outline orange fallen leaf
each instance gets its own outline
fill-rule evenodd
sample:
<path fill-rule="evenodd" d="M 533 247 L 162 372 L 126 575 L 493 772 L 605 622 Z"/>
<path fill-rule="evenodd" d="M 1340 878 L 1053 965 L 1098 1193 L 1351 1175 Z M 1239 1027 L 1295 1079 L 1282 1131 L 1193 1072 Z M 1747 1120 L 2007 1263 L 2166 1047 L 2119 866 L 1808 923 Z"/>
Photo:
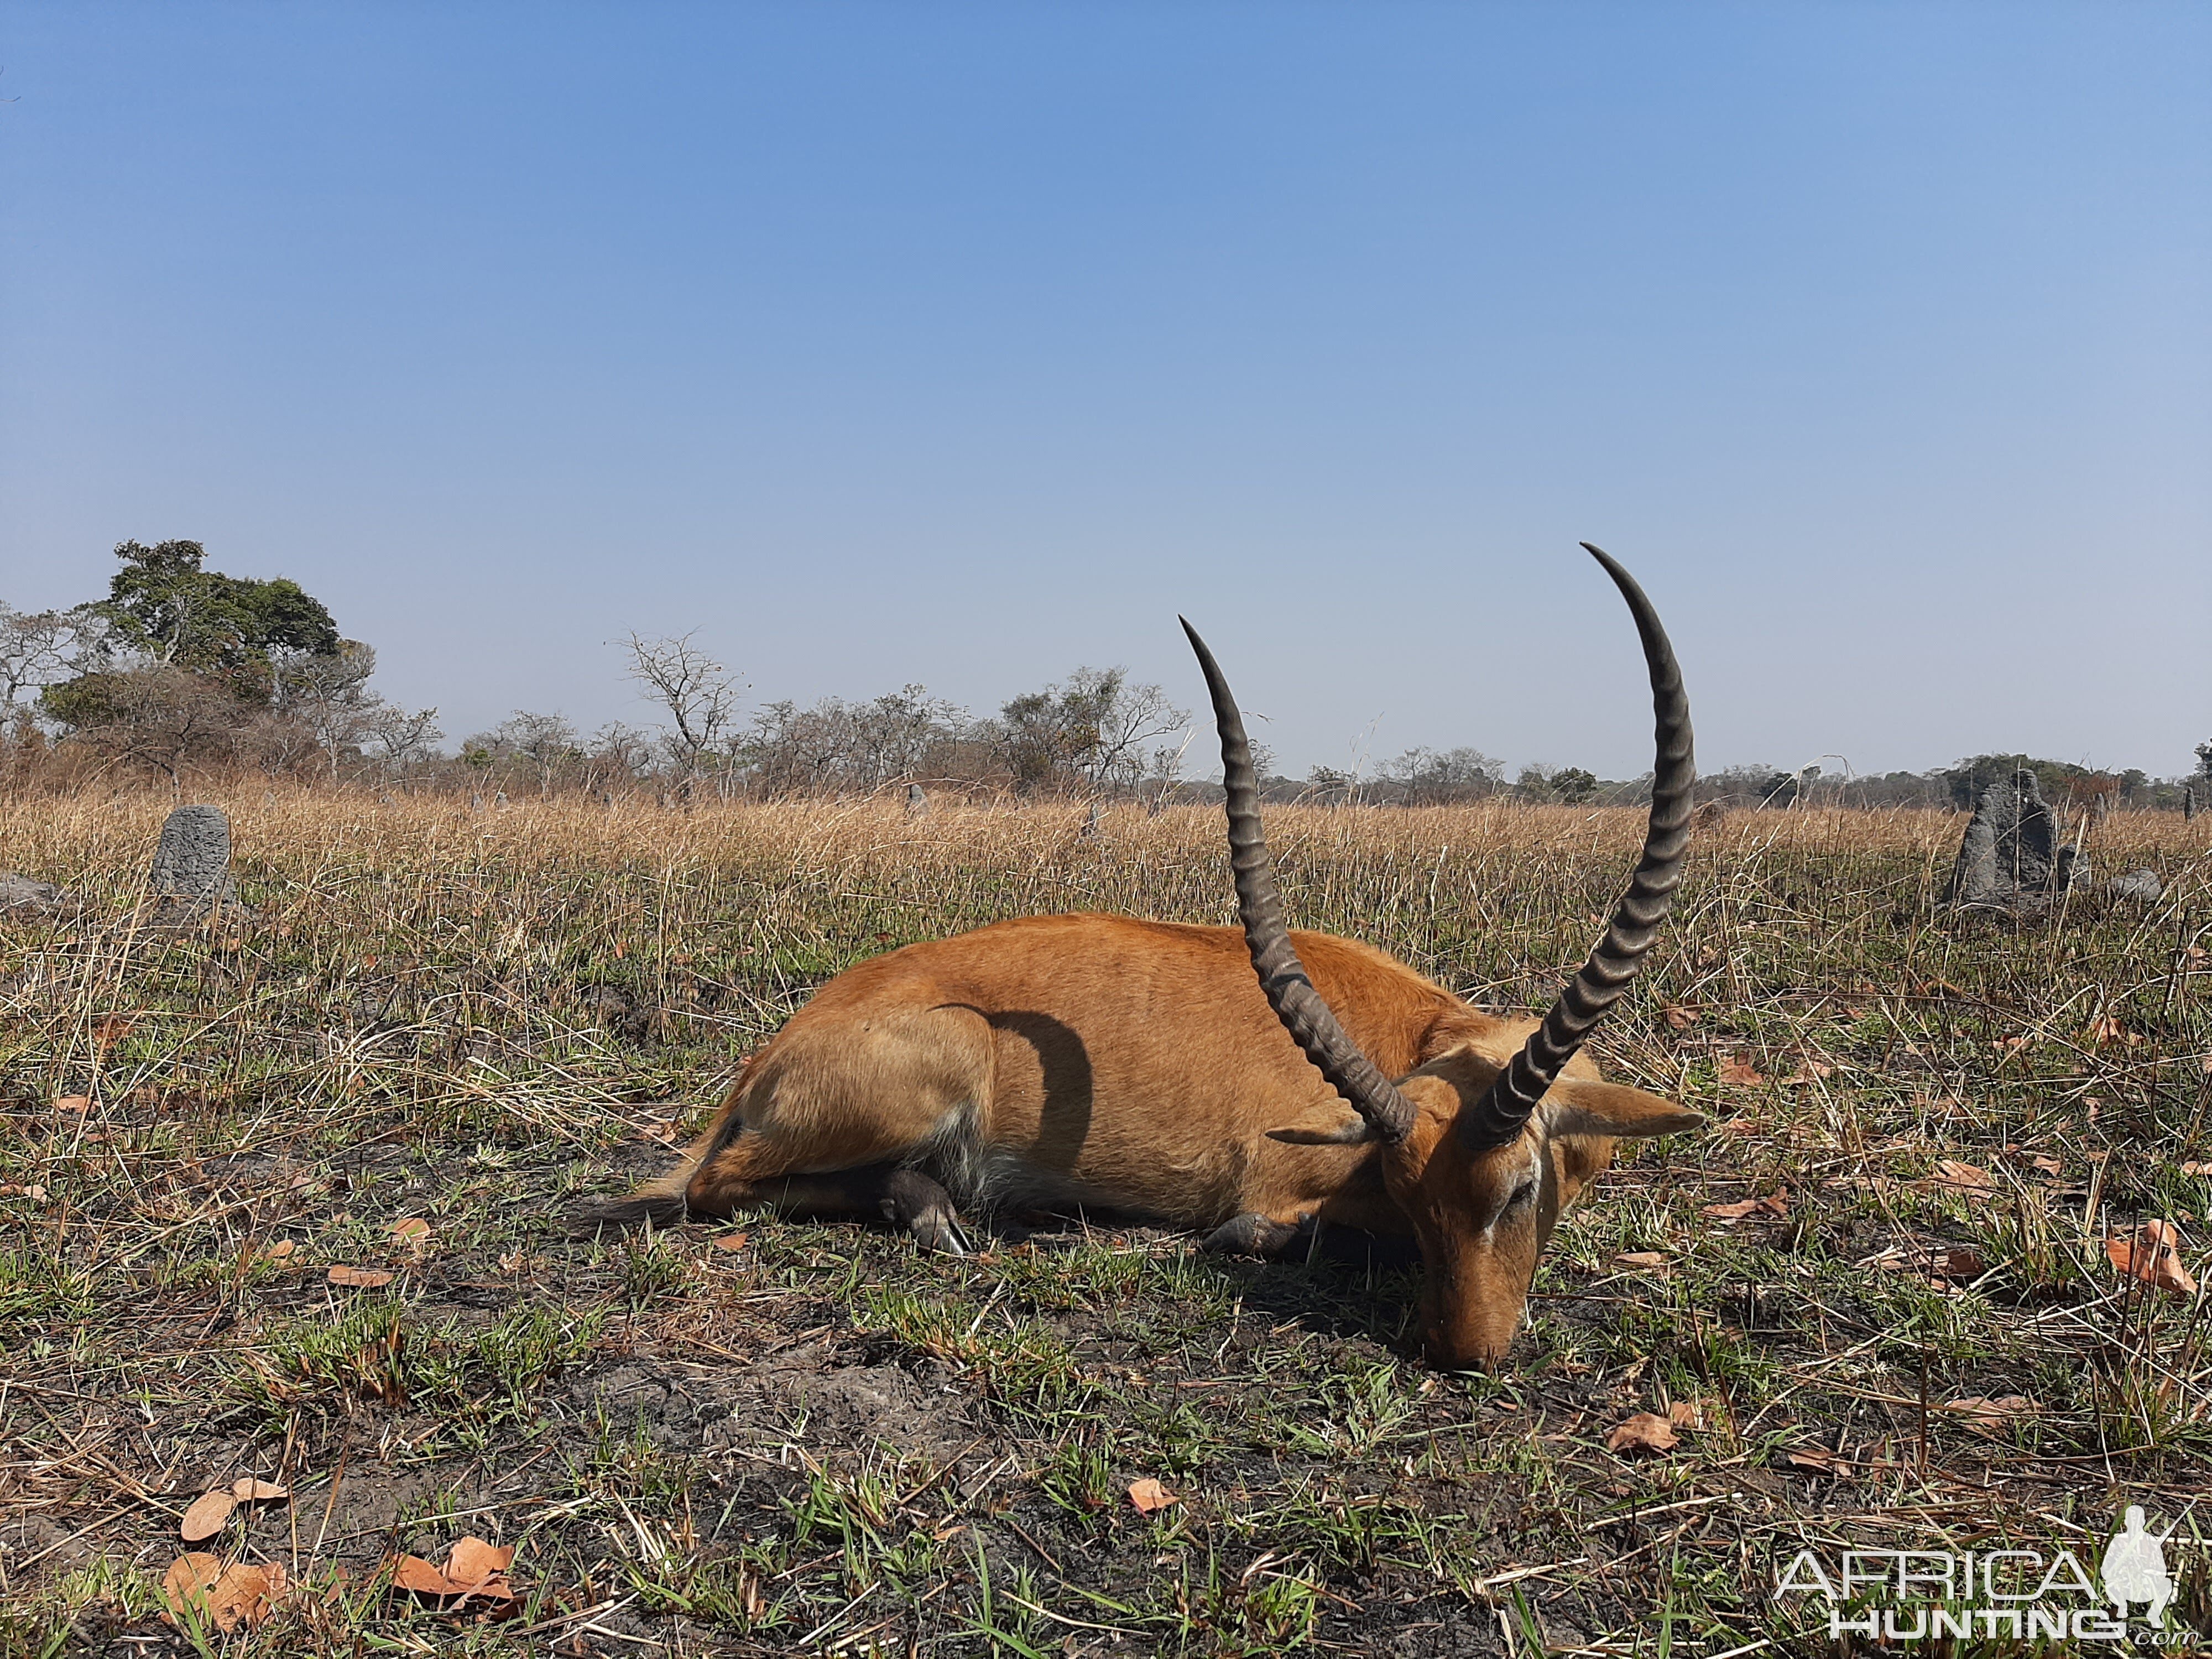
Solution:
<path fill-rule="evenodd" d="M 222 1571 L 224 1563 L 215 1554 L 191 1551 L 173 1560 L 164 1575 L 163 1594 L 173 1613 L 181 1617 L 187 1606 L 204 1607 L 204 1591 L 213 1585 Z"/>
<path fill-rule="evenodd" d="M 391 1272 L 343 1265 L 332 1265 L 328 1268 L 327 1277 L 330 1283 L 337 1285 L 362 1288 L 376 1288 L 389 1285 L 394 1277 Z"/>
<path fill-rule="evenodd" d="M 1996 1182 L 1986 1170 L 1955 1160 L 1943 1159 L 1936 1164 L 1932 1179 L 1936 1185 L 1962 1192 L 1988 1193 L 1996 1191 Z"/>
<path fill-rule="evenodd" d="M 1668 1414 L 1669 1422 L 1674 1428 L 1703 1431 L 1706 1426 L 1705 1401 L 1694 1400 L 1678 1400 L 1670 1403 Z"/>
<path fill-rule="evenodd" d="M 2171 1293 L 2185 1296 L 2195 1294 L 2197 1283 L 2182 1264 L 2179 1252 L 2179 1236 L 2171 1225 L 2160 1220 L 2148 1220 L 2130 1236 L 2107 1241 L 2106 1254 L 2114 1267 L 2122 1273 Z"/>
<path fill-rule="evenodd" d="M 433 1596 L 446 1597 L 461 1593 L 460 1587 L 454 1585 L 442 1570 L 423 1558 L 404 1553 L 393 1559 L 392 1583 L 396 1589 Z"/>
<path fill-rule="evenodd" d="M 498 1547 L 470 1534 L 455 1542 L 444 1572 L 451 1582 L 468 1587 L 472 1593 L 483 1593 L 494 1580 L 501 1580 L 501 1594 L 505 1594 L 503 1575 L 511 1565 L 515 1553 L 514 1547 Z"/>
<path fill-rule="evenodd" d="M 1703 1206 L 1702 1213 L 1712 1218 L 1731 1222 L 1758 1215 L 1764 1215 L 1779 1218 L 1788 1215 L 1787 1188 L 1783 1188 L 1771 1194 L 1759 1198 Z"/>
<path fill-rule="evenodd" d="M 1767 1080 L 1747 1055 L 1732 1054 L 1720 1062 L 1717 1073 L 1718 1081 L 1723 1084 L 1743 1085 L 1756 1085 Z"/>
<path fill-rule="evenodd" d="M 1668 1418 L 1649 1412 L 1633 1414 L 1610 1431 L 1606 1443 L 1609 1449 L 1620 1454 L 1667 1451 L 1678 1444 L 1674 1424 Z"/>
<path fill-rule="evenodd" d="M 296 1249 L 296 1242 L 288 1239 L 277 1241 L 270 1246 L 264 1254 L 269 1259 L 280 1261 L 289 1257 Z"/>
<path fill-rule="evenodd" d="M 724 1251 L 735 1251 L 744 1248 L 749 1242 L 749 1233 L 741 1230 L 719 1235 L 713 1242 L 713 1248 Z"/>
<path fill-rule="evenodd" d="M 240 1478 L 234 1482 L 231 1492 L 239 1502 L 269 1502 L 289 1498 L 289 1489 L 283 1485 L 262 1480 L 258 1478 Z"/>
<path fill-rule="evenodd" d="M 1947 1401 L 1944 1409 L 1965 1417 L 1964 1427 L 1978 1433 L 1994 1436 L 2009 1419 L 2033 1413 L 2037 1409 L 2034 1401 L 2027 1397 L 2015 1395 L 1993 1398 L 1969 1396 Z"/>
<path fill-rule="evenodd" d="M 515 1554 L 513 1547 L 496 1547 L 473 1536 L 465 1536 L 455 1543 L 444 1568 L 417 1556 L 403 1554 L 392 1559 L 392 1583 L 395 1589 L 464 1604 L 471 1599 L 495 1604 L 514 1603 L 517 1595 L 505 1575 Z"/>
<path fill-rule="evenodd" d="M 1831 1065 L 1808 1058 L 1800 1060 L 1795 1070 L 1781 1080 L 1785 1086 L 1806 1086 L 1832 1075 L 1833 1068 Z"/>
<path fill-rule="evenodd" d="M 1833 1474 L 1840 1474 L 1850 1469 L 1849 1461 L 1838 1454 L 1817 1446 L 1794 1449 L 1787 1454 L 1789 1462 L 1797 1467 Z"/>
<path fill-rule="evenodd" d="M 216 1489 L 204 1493 L 186 1508 L 180 1522 L 180 1535 L 185 1542 L 198 1542 L 215 1536 L 222 1531 L 237 1506 L 238 1499 L 229 1489 Z"/>
<path fill-rule="evenodd" d="M 1167 1490 L 1155 1479 L 1146 1477 L 1134 1481 L 1127 1489 L 1127 1495 L 1133 1507 L 1142 1515 L 1150 1516 L 1181 1501 L 1178 1497 Z"/>
<path fill-rule="evenodd" d="M 2191 1160 L 2181 1163 L 2179 1167 L 2180 1172 L 2185 1175 L 2199 1176 L 2212 1176 L 2212 1163 Z"/>
<path fill-rule="evenodd" d="M 650 1124 L 641 1132 L 643 1137 L 663 1145 L 674 1145 L 681 1136 L 678 1125 L 672 1121 Z"/>
<path fill-rule="evenodd" d="M 216 1556 L 195 1551 L 179 1558 L 172 1564 L 164 1577 L 163 1591 L 173 1623 L 184 1620 L 188 1610 L 226 1633 L 240 1627 L 259 1625 L 286 1589 L 286 1575 L 282 1565 L 226 1564 Z"/>
<path fill-rule="evenodd" d="M 2039 1155 L 2031 1158 L 2032 1166 L 2039 1171 L 2055 1176 L 2063 1175 L 2063 1167 L 2062 1161 L 2057 1158 L 2046 1155 Z"/>
<path fill-rule="evenodd" d="M 1988 1271 L 1986 1263 L 1979 1253 L 1968 1247 L 1954 1247 L 1936 1253 L 1929 1267 L 1930 1273 L 1948 1279 L 1966 1280 L 1978 1279 Z"/>
<path fill-rule="evenodd" d="M 1663 1270 L 1668 1264 L 1667 1257 L 1660 1252 L 1647 1251 L 1618 1253 L 1614 1259 L 1618 1264 L 1632 1269 L 1651 1271 Z"/>
<path fill-rule="evenodd" d="M 93 1103 L 89 1097 L 82 1095 L 72 1095 L 58 1097 L 55 1103 L 56 1110 L 76 1113 L 84 1113 L 90 1110 Z"/>
<path fill-rule="evenodd" d="M 1693 1006 L 1663 1006 L 1662 1012 L 1663 1019 L 1669 1027 L 1678 1031 L 1686 1030 L 1699 1019 L 1701 1012 Z"/>
<path fill-rule="evenodd" d="M 423 1218 L 410 1217 L 394 1221 L 388 1231 L 393 1243 L 407 1249 L 414 1255 L 420 1256 L 429 1243 L 434 1231 L 431 1224 Z"/>

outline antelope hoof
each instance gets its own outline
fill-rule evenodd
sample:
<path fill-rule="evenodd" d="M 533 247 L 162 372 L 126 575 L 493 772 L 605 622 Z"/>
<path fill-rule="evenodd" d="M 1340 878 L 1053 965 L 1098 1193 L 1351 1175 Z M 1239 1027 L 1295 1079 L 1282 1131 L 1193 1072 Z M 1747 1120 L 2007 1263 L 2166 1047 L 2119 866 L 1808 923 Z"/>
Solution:
<path fill-rule="evenodd" d="M 1244 1212 L 1223 1224 L 1205 1238 L 1201 1248 L 1209 1252 L 1267 1258 L 1278 1255 L 1310 1232 L 1310 1219 L 1296 1223 L 1276 1221 L 1257 1212 Z"/>
<path fill-rule="evenodd" d="M 959 1224 L 950 1194 L 937 1182 L 916 1170 L 904 1170 L 895 1172 L 887 1182 L 883 1206 L 886 1218 L 902 1227 L 922 1249 L 936 1253 L 966 1256 L 972 1249 Z"/>
<path fill-rule="evenodd" d="M 917 1217 L 907 1225 L 908 1232 L 921 1248 L 929 1252 L 963 1256 L 971 1254 L 971 1247 L 956 1218 L 948 1211 L 938 1211 Z"/>

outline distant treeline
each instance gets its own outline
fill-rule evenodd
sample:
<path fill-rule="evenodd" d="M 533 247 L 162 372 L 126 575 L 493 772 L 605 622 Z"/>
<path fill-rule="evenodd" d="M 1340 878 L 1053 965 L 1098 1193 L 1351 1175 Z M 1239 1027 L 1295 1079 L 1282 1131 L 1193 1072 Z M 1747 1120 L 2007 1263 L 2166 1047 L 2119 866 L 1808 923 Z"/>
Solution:
<path fill-rule="evenodd" d="M 769 702 L 744 709 L 738 680 L 690 637 L 625 639 L 627 673 L 665 717 L 652 729 L 612 722 L 586 734 L 560 714 L 520 711 L 447 753 L 436 709 L 405 710 L 373 690 L 374 648 L 343 636 L 327 607 L 289 580 L 237 578 L 208 568 L 200 543 L 120 544 L 108 596 L 65 610 L 29 613 L 0 604 L 0 780 L 20 790 L 150 778 L 181 789 L 186 775 L 250 774 L 409 791 L 761 799 L 866 794 L 908 787 L 969 795 L 1143 797 L 1155 801 L 1218 799 L 1218 787 L 1184 781 L 1185 760 L 1211 757 L 1211 738 L 1157 685 L 1133 683 L 1123 670 L 1083 667 L 981 718 L 913 684 L 869 701 Z M 1700 780 L 1698 798 L 1748 810 L 1798 805 L 1961 806 L 2022 766 L 2038 773 L 2048 797 L 2086 807 L 2179 808 L 2186 787 L 2212 806 L 2212 740 L 2191 777 L 2158 780 L 2021 755 L 1978 755 L 1936 771 L 1863 776 L 1826 768 L 1735 767 Z M 1318 766 L 1303 780 L 1278 775 L 1263 744 L 1255 748 L 1270 799 L 1395 805 L 1455 805 L 1503 798 L 1555 804 L 1632 804 L 1646 798 L 1649 777 L 1609 781 L 1581 767 L 1529 764 L 1509 778 L 1503 763 L 1474 747 L 1409 750 L 1364 775 Z"/>

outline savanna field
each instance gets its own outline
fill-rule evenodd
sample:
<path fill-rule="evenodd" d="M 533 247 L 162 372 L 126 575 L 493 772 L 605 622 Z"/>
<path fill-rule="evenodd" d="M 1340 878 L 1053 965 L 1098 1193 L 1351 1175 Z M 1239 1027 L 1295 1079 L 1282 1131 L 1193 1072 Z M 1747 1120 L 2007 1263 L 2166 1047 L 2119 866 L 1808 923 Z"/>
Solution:
<path fill-rule="evenodd" d="M 2122 812 L 2087 832 L 2098 875 L 2148 866 L 2166 886 L 2155 903 L 2087 902 L 2019 927 L 1938 908 L 1964 821 L 1941 812 L 1747 812 L 1702 830 L 1661 947 L 1594 1045 L 1608 1073 L 1706 1111 L 1708 1132 L 1633 1147 L 1559 1230 L 1510 1364 L 1492 1375 L 1434 1372 L 1413 1347 L 1418 1269 L 1346 1237 L 1301 1264 L 1224 1260 L 1121 1217 L 1002 1213 L 969 1259 L 926 1256 L 882 1228 L 747 1216 L 628 1236 L 573 1236 L 573 1206 L 666 1167 L 747 1054 L 832 974 L 880 951 L 1024 913 L 1097 908 L 1212 923 L 1232 920 L 1218 812 L 1115 809 L 1087 836 L 1081 806 L 902 813 L 873 802 L 664 810 L 551 801 L 477 814 L 448 799 L 280 793 L 229 795 L 241 916 L 163 930 L 132 920 L 167 799 L 16 801 L 0 819 L 0 867 L 66 886 L 80 908 L 0 923 L 0 1654 L 1689 1654 L 1827 1652 L 1826 1621 L 1772 1585 L 1799 1548 L 2102 1549 L 2126 1503 L 2172 1520 L 2212 1492 L 2212 1372 L 2198 1276 L 2212 1259 L 2212 823 Z M 1635 857 L 1640 812 L 1504 805 L 1417 811 L 1270 809 L 1291 920 L 1380 944 L 1479 1005 L 1540 1009 L 1592 942 Z M 2174 1533 L 2178 1624 L 2212 1632 L 2207 1504 Z M 1921 1653 L 2027 1651 L 1936 1641 Z"/>

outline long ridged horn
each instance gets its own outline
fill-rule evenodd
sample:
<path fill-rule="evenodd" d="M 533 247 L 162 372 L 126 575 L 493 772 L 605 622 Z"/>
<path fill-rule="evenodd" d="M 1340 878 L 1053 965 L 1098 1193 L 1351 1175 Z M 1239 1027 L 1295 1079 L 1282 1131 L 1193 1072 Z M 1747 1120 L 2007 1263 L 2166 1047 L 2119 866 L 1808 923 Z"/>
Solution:
<path fill-rule="evenodd" d="M 1513 1139 L 1564 1066 L 1637 973 L 1669 909 L 1682 870 L 1695 773 L 1690 713 L 1677 660 L 1655 610 L 1634 579 L 1604 551 L 1587 542 L 1582 545 L 1601 564 L 1626 600 L 1640 635 L 1653 694 L 1656 752 L 1647 831 L 1639 863 L 1604 935 L 1510 1064 L 1480 1099 L 1459 1116 L 1459 1133 L 1471 1149 L 1486 1150 Z"/>
<path fill-rule="evenodd" d="M 1260 824 L 1257 785 L 1244 726 L 1231 690 L 1207 647 L 1187 620 L 1180 618 L 1206 680 L 1221 738 L 1231 866 L 1243 930 L 1261 986 L 1275 1013 L 1312 1063 L 1365 1121 L 1346 1133 L 1283 1131 L 1274 1137 L 1310 1144 L 1370 1139 L 1400 1142 L 1410 1132 L 1417 1110 L 1346 1035 L 1305 973 L 1285 925 L 1271 857 Z"/>

